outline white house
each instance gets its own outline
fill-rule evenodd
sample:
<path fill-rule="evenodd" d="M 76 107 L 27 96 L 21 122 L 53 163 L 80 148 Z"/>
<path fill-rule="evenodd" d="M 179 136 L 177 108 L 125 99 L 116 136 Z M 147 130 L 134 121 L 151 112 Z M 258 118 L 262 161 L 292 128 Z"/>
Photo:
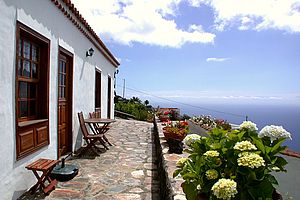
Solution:
<path fill-rule="evenodd" d="M 114 111 L 113 100 L 114 94 L 114 76 L 119 63 L 76 9 L 70 0 L 0 0 L 0 141 L 0 199 L 16 199 L 36 182 L 32 172 L 25 169 L 26 165 L 40 158 L 58 159 L 64 154 L 77 150 L 82 144 L 82 137 L 79 127 L 77 113 L 83 111 L 86 118 L 88 113 L 97 110 L 101 110 L 101 118 L 114 118 Z"/>

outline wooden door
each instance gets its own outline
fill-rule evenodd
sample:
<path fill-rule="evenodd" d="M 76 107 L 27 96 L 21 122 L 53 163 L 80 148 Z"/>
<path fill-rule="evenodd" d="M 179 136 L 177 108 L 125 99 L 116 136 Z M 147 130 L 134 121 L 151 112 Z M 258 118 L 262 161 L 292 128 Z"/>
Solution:
<path fill-rule="evenodd" d="M 61 51 L 59 55 L 58 74 L 58 158 L 72 151 L 72 81 L 73 83 L 72 76 L 72 58 Z"/>
<path fill-rule="evenodd" d="M 111 100 L 112 94 L 111 96 L 112 91 L 111 88 L 112 90 L 111 85 L 111 78 L 109 75 L 108 80 L 108 92 L 107 99 L 108 97 L 107 102 L 107 118 L 111 118 Z"/>

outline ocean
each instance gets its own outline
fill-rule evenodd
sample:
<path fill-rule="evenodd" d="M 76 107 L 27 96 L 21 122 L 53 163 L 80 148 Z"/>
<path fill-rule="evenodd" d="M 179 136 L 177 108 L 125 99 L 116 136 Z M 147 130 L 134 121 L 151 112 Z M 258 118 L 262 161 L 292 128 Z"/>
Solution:
<path fill-rule="evenodd" d="M 165 104 L 160 105 L 160 107 L 176 107 L 180 108 L 181 114 L 188 114 L 189 116 L 206 115 L 210 115 L 215 118 L 218 118 L 226 120 L 231 123 L 240 125 L 246 119 L 246 115 L 248 116 L 248 120 L 254 122 L 260 131 L 265 125 L 276 125 L 283 126 L 284 129 L 291 133 L 292 140 L 286 140 L 285 145 L 287 145 L 289 149 L 294 150 L 300 153 L 300 105 L 250 105 L 228 104 L 193 104 L 194 107 L 189 106 L 185 105 Z M 214 110 L 219 111 L 221 112 L 215 112 Z"/>

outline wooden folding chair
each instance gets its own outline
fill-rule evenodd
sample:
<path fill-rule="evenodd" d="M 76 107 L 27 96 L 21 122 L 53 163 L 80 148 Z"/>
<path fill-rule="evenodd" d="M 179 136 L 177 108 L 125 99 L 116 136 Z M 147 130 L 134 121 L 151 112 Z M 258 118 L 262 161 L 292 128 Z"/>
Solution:
<path fill-rule="evenodd" d="M 89 148 L 93 150 L 97 155 L 98 153 L 94 150 L 93 146 L 94 147 L 97 149 L 99 148 L 94 144 L 98 141 L 106 148 L 104 149 L 108 149 L 108 148 L 105 144 L 105 143 L 102 138 L 103 138 L 103 134 L 90 134 L 87 129 L 84 120 L 83 114 L 81 111 L 78 115 L 80 126 L 83 136 L 84 140 L 86 141 L 87 145 L 85 148 L 85 149 L 89 149 Z"/>
<path fill-rule="evenodd" d="M 102 134 L 103 134 L 103 138 L 111 147 L 112 145 L 109 141 L 105 135 L 105 134 L 110 128 L 110 126 L 106 125 L 103 126 L 102 124 L 102 126 L 98 123 L 93 124 L 94 126 L 94 128 L 98 135 L 99 133 Z M 89 113 L 89 117 L 92 118 L 101 118 L 100 113 L 101 112 L 91 112 L 93 113 Z"/>
<path fill-rule="evenodd" d="M 92 118 L 101 118 L 101 114 L 100 111 L 94 111 L 96 112 L 89 113 L 89 117 Z"/>

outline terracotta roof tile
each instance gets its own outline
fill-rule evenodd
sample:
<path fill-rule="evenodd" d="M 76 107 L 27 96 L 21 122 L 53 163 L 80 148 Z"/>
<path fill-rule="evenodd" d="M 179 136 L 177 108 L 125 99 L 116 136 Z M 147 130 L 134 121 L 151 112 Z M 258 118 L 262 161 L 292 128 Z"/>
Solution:
<path fill-rule="evenodd" d="M 58 9 L 62 11 L 67 18 L 71 20 L 74 25 L 93 43 L 94 43 L 93 39 L 96 40 L 98 45 L 95 44 L 95 45 L 111 63 L 117 68 L 120 64 L 117 60 L 105 45 L 99 37 L 84 18 L 82 16 L 71 1 L 72 0 L 62 0 L 71 12 L 76 16 L 77 20 L 72 17 L 62 5 L 58 0 L 51 0 L 56 6 Z M 81 24 L 85 27 L 89 34 L 82 28 Z M 90 38 L 89 33 L 93 38 L 94 39 Z M 99 44 L 101 48 L 98 47 Z M 77 22 L 79 21 L 80 23 Z"/>

